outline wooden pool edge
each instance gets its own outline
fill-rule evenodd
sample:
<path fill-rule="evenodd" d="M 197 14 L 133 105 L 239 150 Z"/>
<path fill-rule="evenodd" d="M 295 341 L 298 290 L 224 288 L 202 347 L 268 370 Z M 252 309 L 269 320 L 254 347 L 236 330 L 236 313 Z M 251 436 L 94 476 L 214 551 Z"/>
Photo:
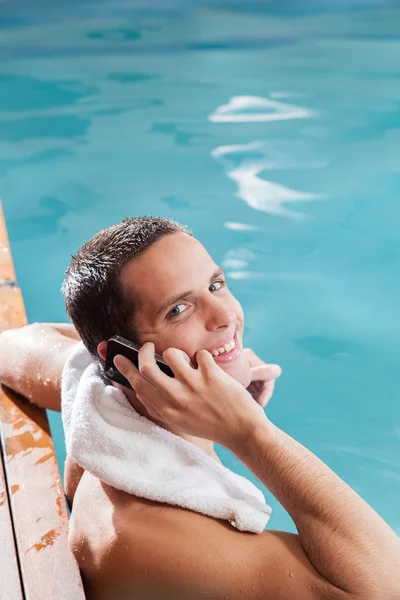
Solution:
<path fill-rule="evenodd" d="M 79 600 L 85 597 L 78 567 L 68 547 L 68 518 L 60 474 L 47 418 L 46 411 L 5 389 L 0 389 L 0 421 L 4 477 L 0 472 L 0 483 L 3 487 L 4 510 L 0 515 L 1 537 L 11 544 L 10 530 L 12 526 L 15 543 L 14 550 L 10 547 L 10 552 L 17 550 L 15 560 L 9 557 L 10 575 L 16 586 L 16 563 L 19 567 L 23 591 L 18 594 L 18 586 L 13 596 L 7 596 L 7 600 L 25 597 L 30 599 Z M 17 285 L 2 207 L 0 202 L 0 333 L 6 329 L 20 327 L 27 323 L 22 294 Z M 7 508 L 10 517 L 7 525 Z"/>

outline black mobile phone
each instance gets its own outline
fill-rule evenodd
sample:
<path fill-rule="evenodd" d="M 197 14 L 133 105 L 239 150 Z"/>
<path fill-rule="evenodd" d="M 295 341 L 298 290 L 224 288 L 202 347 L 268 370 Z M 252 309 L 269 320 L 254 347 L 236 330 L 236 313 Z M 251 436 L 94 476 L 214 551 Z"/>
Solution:
<path fill-rule="evenodd" d="M 139 345 L 124 338 L 116 335 L 112 337 L 108 340 L 106 358 L 104 368 L 104 375 L 109 379 L 131 389 L 133 389 L 129 382 L 116 368 L 114 364 L 114 357 L 120 354 L 128 358 L 138 369 L 138 354 L 140 349 Z M 158 366 L 163 372 L 171 377 L 174 377 L 174 373 L 160 355 L 155 354 L 155 358 Z"/>

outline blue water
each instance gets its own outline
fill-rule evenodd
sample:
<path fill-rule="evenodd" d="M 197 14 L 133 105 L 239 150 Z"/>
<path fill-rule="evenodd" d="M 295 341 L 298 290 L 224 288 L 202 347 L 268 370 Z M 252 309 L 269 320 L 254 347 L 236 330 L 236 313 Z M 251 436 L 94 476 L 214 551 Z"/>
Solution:
<path fill-rule="evenodd" d="M 245 342 L 267 361 L 280 363 L 284 371 L 268 410 L 270 419 L 317 454 L 339 474 L 400 533 L 400 379 L 399 375 L 400 335 L 400 176 L 400 11 L 395 2 L 292 1 L 114 2 L 110 0 L 78 3 L 14 2 L 0 4 L 0 187 L 18 279 L 24 295 L 29 321 L 63 321 L 66 315 L 59 289 L 70 255 L 95 232 L 130 215 L 154 214 L 173 218 L 189 225 L 227 272 L 231 288 L 243 304 L 247 320 Z M 265 489 L 274 511 L 270 527 L 294 529 L 289 517 Z M 59 415 L 50 415 L 61 463 L 65 453 Z M 252 477 L 225 449 L 218 450 L 226 465 Z"/>

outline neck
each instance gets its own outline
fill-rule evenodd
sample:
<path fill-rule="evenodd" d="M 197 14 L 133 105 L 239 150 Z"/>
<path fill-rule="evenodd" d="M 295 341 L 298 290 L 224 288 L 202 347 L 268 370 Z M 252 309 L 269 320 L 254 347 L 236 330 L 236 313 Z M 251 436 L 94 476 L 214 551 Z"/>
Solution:
<path fill-rule="evenodd" d="M 173 426 L 150 416 L 145 407 L 138 399 L 134 391 L 115 383 L 112 384 L 120 389 L 121 389 L 136 412 L 140 415 L 146 418 L 160 427 L 189 442 L 201 449 L 208 455 L 220 462 L 218 457 L 215 452 L 213 442 L 209 440 L 189 435 L 177 429 Z"/>

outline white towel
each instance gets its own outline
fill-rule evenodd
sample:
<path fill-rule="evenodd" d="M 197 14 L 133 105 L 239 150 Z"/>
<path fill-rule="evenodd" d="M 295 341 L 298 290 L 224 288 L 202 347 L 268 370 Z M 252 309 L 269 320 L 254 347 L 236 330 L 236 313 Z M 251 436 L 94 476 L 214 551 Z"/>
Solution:
<path fill-rule="evenodd" d="M 271 509 L 266 503 L 262 492 L 247 479 L 234 473 L 216 461 L 196 446 L 167 431 L 140 415 L 135 411 L 122 391 L 109 384 L 102 374 L 101 367 L 81 343 L 77 349 L 72 353 L 65 366 L 62 381 L 62 415 L 67 451 L 83 468 L 114 488 L 154 501 L 175 505 L 219 519 L 227 520 L 238 530 L 261 533 L 269 520 Z"/>

